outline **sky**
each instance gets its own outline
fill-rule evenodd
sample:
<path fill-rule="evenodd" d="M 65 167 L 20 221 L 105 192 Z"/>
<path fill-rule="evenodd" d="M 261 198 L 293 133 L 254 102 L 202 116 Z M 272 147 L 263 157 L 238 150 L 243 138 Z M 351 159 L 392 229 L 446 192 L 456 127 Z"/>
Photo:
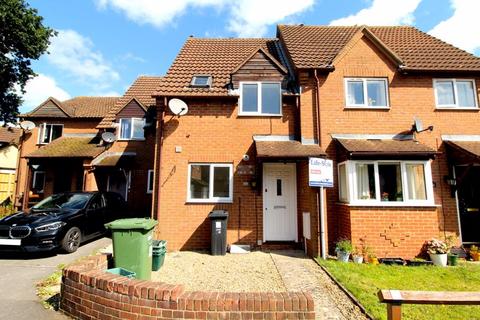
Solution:
<path fill-rule="evenodd" d="M 120 96 L 139 75 L 164 75 L 188 36 L 201 37 L 276 37 L 276 24 L 337 25 L 411 25 L 473 54 L 480 56 L 480 20 L 477 15 L 480 10 L 480 0 L 229 0 L 27 0 L 31 7 L 36 8 L 44 20 L 44 24 L 58 31 L 57 36 L 53 38 L 46 54 L 32 64 L 37 76 L 27 83 L 21 112 L 27 112 L 51 96 L 63 101 L 75 96 Z"/>

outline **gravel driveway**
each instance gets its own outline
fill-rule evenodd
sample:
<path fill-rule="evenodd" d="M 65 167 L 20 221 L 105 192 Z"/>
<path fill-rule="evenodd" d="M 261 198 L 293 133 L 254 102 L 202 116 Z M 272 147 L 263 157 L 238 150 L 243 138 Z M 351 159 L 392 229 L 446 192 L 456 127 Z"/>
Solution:
<path fill-rule="evenodd" d="M 152 272 L 152 280 L 164 282 L 172 284 L 183 284 L 187 290 L 194 291 L 225 291 L 244 292 L 251 291 L 255 292 L 262 291 L 287 291 L 281 277 L 269 253 L 257 251 L 246 254 L 228 254 L 225 256 L 212 256 L 206 253 L 183 251 L 177 252 L 167 253 L 164 266 L 157 272 Z"/>
<path fill-rule="evenodd" d="M 212 256 L 208 253 L 190 252 L 186 251 L 167 253 L 164 266 L 157 272 L 152 272 L 152 280 L 175 284 L 183 284 L 188 291 L 224 291 L 243 292 L 250 291 L 254 292 L 265 291 L 305 291 L 311 293 L 315 303 L 316 318 L 326 320 L 364 320 L 368 319 L 361 311 L 312 259 L 306 257 L 302 251 L 292 250 L 265 252 L 256 251 L 246 254 L 228 254 L 224 256 Z"/>

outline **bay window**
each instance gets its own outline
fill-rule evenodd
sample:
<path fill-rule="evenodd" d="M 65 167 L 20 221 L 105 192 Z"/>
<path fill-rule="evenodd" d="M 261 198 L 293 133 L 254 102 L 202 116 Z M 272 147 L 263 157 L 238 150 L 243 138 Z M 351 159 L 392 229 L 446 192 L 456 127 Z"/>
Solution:
<path fill-rule="evenodd" d="M 230 164 L 216 164 L 200 163 L 198 164 L 189 164 L 188 171 L 188 192 L 187 201 L 192 202 L 232 202 L 233 198 L 233 166 Z"/>
<path fill-rule="evenodd" d="M 356 205 L 433 205 L 433 187 L 431 175 L 430 161 L 397 161 L 385 160 L 371 161 L 349 160 L 338 165 L 339 179 L 339 197 L 340 201 Z"/>

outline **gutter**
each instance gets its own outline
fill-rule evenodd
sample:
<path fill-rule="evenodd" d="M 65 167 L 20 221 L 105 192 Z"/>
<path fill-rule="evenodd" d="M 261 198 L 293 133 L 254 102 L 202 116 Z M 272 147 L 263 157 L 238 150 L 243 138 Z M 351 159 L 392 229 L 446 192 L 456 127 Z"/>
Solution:
<path fill-rule="evenodd" d="M 317 201 L 318 211 L 317 209 L 318 218 L 317 220 L 320 224 L 317 228 L 318 235 L 319 239 L 320 251 L 322 259 L 326 259 L 326 250 L 325 227 L 325 221 L 324 217 L 325 213 L 324 211 L 325 197 L 324 187 L 321 187 L 318 192 Z M 321 143 L 320 122 L 320 99 L 319 88 L 320 90 L 318 74 L 316 69 L 314 69 L 314 76 L 316 84 L 316 98 L 317 124 L 317 136 L 318 142 L 319 148 Z"/>
<path fill-rule="evenodd" d="M 155 211 L 155 200 L 152 204 L 152 209 L 151 216 L 153 219 L 158 220 L 160 213 L 161 186 L 161 162 L 162 158 L 163 136 L 163 131 L 164 125 L 163 121 L 165 113 L 165 108 L 167 104 L 167 97 L 164 97 L 163 105 L 161 110 L 157 111 L 158 118 L 157 121 L 156 139 L 155 148 L 155 152 L 156 158 L 154 162 L 154 181 L 152 193 L 155 198 L 156 202 L 156 207 L 157 213 L 156 218 L 154 213 Z"/>

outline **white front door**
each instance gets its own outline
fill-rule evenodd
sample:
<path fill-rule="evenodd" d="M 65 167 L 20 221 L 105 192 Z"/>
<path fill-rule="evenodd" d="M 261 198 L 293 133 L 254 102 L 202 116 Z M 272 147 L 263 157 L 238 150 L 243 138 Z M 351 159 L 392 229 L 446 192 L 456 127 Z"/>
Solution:
<path fill-rule="evenodd" d="M 297 226 L 296 182 L 296 167 L 294 163 L 289 163 L 285 164 L 281 163 L 266 163 L 263 167 L 263 194 L 264 210 L 263 219 L 264 241 L 298 241 Z"/>

